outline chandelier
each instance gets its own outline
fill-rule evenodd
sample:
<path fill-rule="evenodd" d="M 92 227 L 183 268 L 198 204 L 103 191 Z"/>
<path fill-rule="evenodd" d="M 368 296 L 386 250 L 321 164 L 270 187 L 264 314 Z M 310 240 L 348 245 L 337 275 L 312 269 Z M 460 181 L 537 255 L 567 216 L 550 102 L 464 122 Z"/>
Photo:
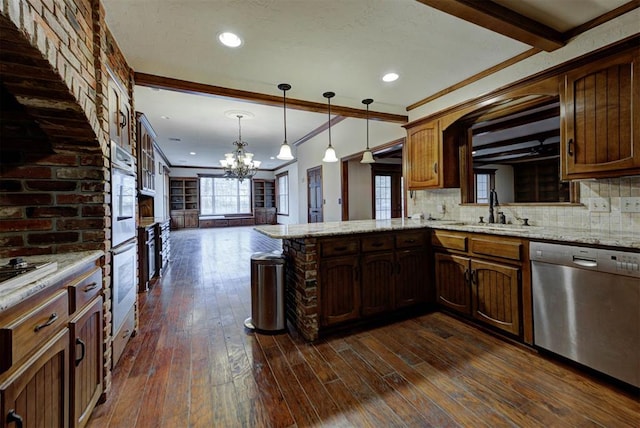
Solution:
<path fill-rule="evenodd" d="M 251 178 L 256 174 L 261 162 L 257 160 L 253 160 L 253 153 L 247 152 L 244 148 L 249 144 L 241 140 L 241 123 L 242 115 L 237 115 L 239 132 L 238 140 L 232 143 L 236 146 L 233 152 L 225 154 L 225 159 L 220 160 L 220 162 L 225 171 L 223 176 L 228 179 L 237 179 L 241 182 L 246 178 Z"/>

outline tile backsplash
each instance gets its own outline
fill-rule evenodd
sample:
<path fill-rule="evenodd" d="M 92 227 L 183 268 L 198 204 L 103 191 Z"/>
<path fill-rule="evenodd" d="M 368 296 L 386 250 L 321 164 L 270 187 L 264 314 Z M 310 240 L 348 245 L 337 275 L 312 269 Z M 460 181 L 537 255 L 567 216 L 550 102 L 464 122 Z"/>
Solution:
<path fill-rule="evenodd" d="M 504 212 L 508 223 L 520 224 L 519 218 L 528 218 L 530 225 L 562 227 L 613 232 L 625 232 L 640 233 L 640 213 L 621 213 L 621 197 L 640 197 L 640 176 L 633 176 L 620 178 L 580 181 L 580 205 L 507 205 L 501 206 L 500 210 Z M 475 222 L 479 220 L 479 216 L 488 217 L 488 209 L 486 205 L 460 205 L 460 189 L 440 189 L 436 190 L 415 191 L 412 198 L 408 200 L 407 207 L 409 215 L 423 213 L 426 218 L 430 215 L 436 218 L 448 219 L 469 222 Z M 610 212 L 603 213 L 590 211 L 589 206 L 593 198 L 609 198 L 610 204 Z M 445 209 L 444 215 L 438 212 L 438 205 L 444 205 Z"/>

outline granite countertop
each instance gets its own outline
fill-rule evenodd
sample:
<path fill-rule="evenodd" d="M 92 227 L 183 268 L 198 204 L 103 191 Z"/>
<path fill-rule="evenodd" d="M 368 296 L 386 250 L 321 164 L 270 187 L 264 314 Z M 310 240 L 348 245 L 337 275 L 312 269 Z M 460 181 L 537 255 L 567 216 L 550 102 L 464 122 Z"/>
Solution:
<path fill-rule="evenodd" d="M 40 264 L 48 262 L 57 263 L 57 269 L 41 278 L 29 283 L 19 282 L 12 283 L 7 286 L 0 284 L 0 313 L 26 299 L 40 291 L 56 283 L 60 280 L 69 275 L 78 267 L 85 263 L 93 261 L 104 255 L 103 251 L 87 251 L 57 254 L 42 255 L 22 257 L 26 262 Z M 8 265 L 10 258 L 4 258 L 0 260 L 0 266 Z"/>
<path fill-rule="evenodd" d="M 493 234 L 497 235 L 521 237 L 531 240 L 541 240 L 558 241 L 566 243 L 620 247 L 631 249 L 640 249 L 640 233 L 626 233 L 553 227 L 488 224 L 467 223 L 453 220 L 449 221 L 416 219 L 390 219 L 388 220 L 364 220 L 288 225 L 276 225 L 256 226 L 255 230 L 271 238 L 284 239 L 333 236 L 364 233 L 426 228 Z"/>

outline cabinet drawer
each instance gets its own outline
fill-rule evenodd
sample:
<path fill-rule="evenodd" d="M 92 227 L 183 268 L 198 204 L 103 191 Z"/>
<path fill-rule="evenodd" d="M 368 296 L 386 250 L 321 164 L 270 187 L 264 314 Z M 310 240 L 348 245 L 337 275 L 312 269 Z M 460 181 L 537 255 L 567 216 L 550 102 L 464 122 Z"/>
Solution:
<path fill-rule="evenodd" d="M 458 234 L 449 232 L 439 231 L 435 230 L 437 231 L 433 231 L 432 240 L 432 245 L 438 247 L 462 251 L 467 251 L 467 236 L 462 234 Z"/>
<path fill-rule="evenodd" d="M 69 299 L 69 314 L 72 314 L 83 307 L 87 303 L 100 293 L 102 286 L 102 272 L 101 268 L 96 268 L 85 276 L 68 285 Z"/>
<path fill-rule="evenodd" d="M 365 237 L 361 239 L 362 251 L 365 252 L 377 251 L 388 250 L 393 250 L 394 242 L 392 235 L 383 235 L 376 237 L 377 236 Z"/>
<path fill-rule="evenodd" d="M 405 232 L 401 233 L 396 236 L 396 247 L 401 248 L 424 247 L 426 243 L 425 234 L 423 231 L 418 231 L 414 232 Z"/>
<path fill-rule="evenodd" d="M 67 289 L 57 291 L 53 296 L 34 308 L 20 315 L 0 329 L 0 347 L 3 351 L 0 356 L 0 371 L 5 371 L 12 365 L 37 349 L 63 327 L 69 319 Z"/>
<path fill-rule="evenodd" d="M 514 260 L 521 260 L 522 249 L 522 244 L 520 241 L 516 241 L 503 238 L 496 239 L 486 236 L 482 237 L 472 237 L 470 241 L 470 250 L 472 253 L 482 255 L 494 257 L 499 257 Z"/>
<path fill-rule="evenodd" d="M 112 353 L 113 353 L 112 362 L 113 367 L 115 367 L 119 359 L 122 354 L 127 343 L 129 339 L 132 335 L 134 331 L 135 325 L 135 306 L 132 306 L 128 314 L 127 314 L 119 331 L 114 334 L 113 340 L 113 344 Z"/>
<path fill-rule="evenodd" d="M 342 240 L 329 241 L 325 241 L 321 243 L 321 257 L 328 257 L 353 254 L 357 254 L 359 249 L 358 244 L 358 239 L 352 238 L 346 238 Z"/>

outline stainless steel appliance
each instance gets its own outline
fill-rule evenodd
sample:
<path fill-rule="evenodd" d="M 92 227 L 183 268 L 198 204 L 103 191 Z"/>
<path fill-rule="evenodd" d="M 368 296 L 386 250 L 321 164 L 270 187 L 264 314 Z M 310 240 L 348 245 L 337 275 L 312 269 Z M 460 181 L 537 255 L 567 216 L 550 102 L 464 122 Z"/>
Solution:
<path fill-rule="evenodd" d="M 133 156 L 124 149 L 113 142 L 111 144 L 111 156 L 112 162 L 111 166 L 112 178 L 111 189 L 112 201 L 112 246 L 114 247 L 128 240 L 135 236 L 135 217 L 136 195 L 135 170 L 135 165 Z"/>
<path fill-rule="evenodd" d="M 640 253 L 533 242 L 529 245 L 532 273 L 534 330 L 534 344 L 539 347 L 548 350 L 632 385 L 640 388 Z"/>
<path fill-rule="evenodd" d="M 135 303 L 137 286 L 136 287 L 137 273 L 137 241 L 134 239 L 124 244 L 112 249 L 112 262 L 113 272 L 112 276 L 113 288 L 112 309 L 113 314 L 112 325 L 112 330 L 114 335 L 118 332 L 131 308 Z"/>

